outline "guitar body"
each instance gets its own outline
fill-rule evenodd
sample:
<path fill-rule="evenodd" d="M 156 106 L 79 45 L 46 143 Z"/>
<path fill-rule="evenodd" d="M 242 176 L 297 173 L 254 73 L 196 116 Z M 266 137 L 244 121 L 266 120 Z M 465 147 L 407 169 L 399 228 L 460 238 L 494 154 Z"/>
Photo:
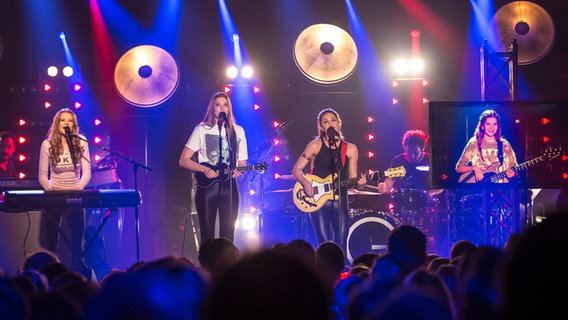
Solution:
<path fill-rule="evenodd" d="M 484 171 L 483 170 L 484 175 L 484 179 L 481 181 L 476 181 L 475 175 L 474 171 L 463 173 L 458 179 L 458 183 L 491 183 L 491 177 L 499 173 L 498 168 L 499 170 L 500 163 L 497 162 L 492 164 Z"/>
<path fill-rule="evenodd" d="M 302 184 L 297 181 L 293 189 L 293 201 L 297 208 L 304 212 L 311 213 L 318 210 L 329 200 L 339 200 L 339 195 L 337 191 L 333 189 L 334 185 L 334 180 L 337 180 L 337 174 L 331 174 L 324 178 L 319 177 L 315 175 L 306 174 L 305 176 L 313 187 L 314 189 L 314 197 L 310 197 L 305 194 Z M 383 172 L 376 171 L 371 175 L 377 179 L 384 177 L 405 177 L 406 171 L 403 166 L 400 166 L 395 168 L 390 168 Z M 356 185 L 359 179 L 358 177 L 338 182 L 340 181 L 335 181 L 336 188 L 339 187 L 348 189 Z M 367 179 L 368 181 L 375 180 L 375 178 L 371 179 L 368 175 Z"/>
<path fill-rule="evenodd" d="M 195 172 L 196 183 L 200 187 L 205 188 L 210 186 L 216 182 L 221 182 L 228 181 L 230 177 L 231 172 L 226 164 L 222 164 L 215 166 L 205 162 L 200 163 L 200 164 L 208 167 L 219 173 L 217 177 L 213 178 L 208 178 L 204 173 L 200 172 Z M 237 167 L 236 169 L 241 172 L 250 170 L 265 171 L 268 166 L 264 161 L 263 163 L 256 164 L 248 166 Z"/>
<path fill-rule="evenodd" d="M 305 194 L 302 184 L 298 182 L 295 185 L 293 191 L 293 197 L 294 203 L 301 211 L 311 213 L 318 210 L 330 199 L 337 200 L 340 196 L 332 190 L 333 179 L 338 176 L 329 174 L 326 178 L 321 178 L 315 175 L 306 175 L 306 177 L 310 182 L 314 189 L 314 197 L 310 197 Z"/>

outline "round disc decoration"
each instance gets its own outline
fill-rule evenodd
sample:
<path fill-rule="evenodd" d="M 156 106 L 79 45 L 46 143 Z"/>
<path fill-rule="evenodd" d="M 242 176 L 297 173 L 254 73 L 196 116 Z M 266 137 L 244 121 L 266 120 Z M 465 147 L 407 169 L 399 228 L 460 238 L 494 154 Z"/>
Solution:
<path fill-rule="evenodd" d="M 498 10 L 492 19 L 491 26 L 496 38 L 493 42 L 494 47 L 501 52 L 506 52 L 514 38 L 518 46 L 518 61 L 519 65 L 525 65 L 534 63 L 540 60 L 549 52 L 553 45 L 555 37 L 555 30 L 553 21 L 547 12 L 540 6 L 534 3 L 527 1 L 513 1 L 502 7 Z"/>
<path fill-rule="evenodd" d="M 328 24 L 315 24 L 303 30 L 297 38 L 294 44 L 294 60 L 301 73 L 312 81 L 321 84 L 336 84 L 348 78 L 353 72 L 357 64 L 358 55 L 357 48 L 353 39 L 346 31 L 334 25 Z"/>
<path fill-rule="evenodd" d="M 178 86 L 179 80 L 179 72 L 177 64 L 171 55 L 167 52 L 159 47 L 148 45 L 142 45 L 133 48 L 126 52 L 119 60 L 114 71 L 114 80 L 116 88 L 120 96 L 127 102 L 135 106 L 146 108 L 156 106 L 164 102 L 172 96 Z"/>

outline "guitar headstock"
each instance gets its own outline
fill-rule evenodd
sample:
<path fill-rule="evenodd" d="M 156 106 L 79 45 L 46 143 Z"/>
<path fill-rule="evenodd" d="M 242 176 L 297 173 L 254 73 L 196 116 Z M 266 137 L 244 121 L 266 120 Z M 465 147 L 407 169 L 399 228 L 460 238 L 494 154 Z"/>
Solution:
<path fill-rule="evenodd" d="M 263 163 L 260 163 L 253 165 L 254 170 L 261 171 L 266 171 L 268 167 L 267 163 L 265 162 L 261 162 Z"/>
<path fill-rule="evenodd" d="M 560 147 L 547 147 L 543 153 L 543 157 L 547 160 L 549 160 L 553 159 L 557 157 L 561 154 L 562 150 L 562 148 Z"/>
<path fill-rule="evenodd" d="M 398 167 L 390 168 L 386 170 L 385 169 L 384 176 L 391 178 L 401 177 L 405 177 L 406 173 L 406 170 L 403 165 Z"/>

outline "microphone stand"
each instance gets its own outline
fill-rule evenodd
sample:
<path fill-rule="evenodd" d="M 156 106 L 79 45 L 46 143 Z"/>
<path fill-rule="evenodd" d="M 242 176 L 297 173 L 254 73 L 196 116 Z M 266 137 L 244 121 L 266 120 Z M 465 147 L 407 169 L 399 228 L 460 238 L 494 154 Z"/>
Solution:
<path fill-rule="evenodd" d="M 229 154 L 229 173 L 228 171 L 229 177 L 229 209 L 232 217 L 233 203 L 233 182 L 237 183 L 236 182 L 232 176 L 232 171 L 237 168 L 236 167 L 236 160 L 235 156 L 234 151 L 232 148 L 232 146 L 229 134 L 229 124 L 225 121 L 224 120 L 225 131 L 228 148 Z M 236 133 L 233 129 L 233 134 L 235 134 L 235 140 L 236 138 Z M 234 234 L 233 237 L 234 239 Z"/>
<path fill-rule="evenodd" d="M 133 167 L 135 186 L 135 190 L 138 194 L 139 192 L 138 190 L 137 171 L 140 166 L 148 171 L 152 171 L 153 170 L 149 167 L 132 159 L 126 157 L 103 146 L 94 145 L 98 148 L 109 153 L 125 160 L 131 163 Z M 140 260 L 140 251 L 139 228 L 140 230 L 139 221 L 139 208 L 137 205 L 135 208 L 135 217 L 136 251 L 136 261 L 139 262 Z M 72 136 L 89 143 L 89 141 L 80 136 L 74 133 Z"/>
<path fill-rule="evenodd" d="M 331 135 L 331 137 L 328 136 L 328 141 L 330 145 L 330 149 L 332 165 L 332 177 L 334 173 L 337 173 L 337 179 L 332 179 L 332 189 L 334 193 L 332 196 L 338 195 L 338 214 L 341 214 L 342 207 L 341 186 L 341 171 L 339 159 L 340 155 L 336 152 L 339 151 L 340 153 L 337 143 L 335 139 L 335 135 Z M 334 149 L 331 148 L 333 145 Z"/>

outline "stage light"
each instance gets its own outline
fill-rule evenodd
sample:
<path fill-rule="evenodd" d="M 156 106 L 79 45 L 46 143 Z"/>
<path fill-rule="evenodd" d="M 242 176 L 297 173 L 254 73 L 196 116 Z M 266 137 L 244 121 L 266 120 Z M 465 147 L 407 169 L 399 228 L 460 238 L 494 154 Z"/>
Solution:
<path fill-rule="evenodd" d="M 75 109 L 78 109 L 82 107 L 82 104 L 79 102 L 74 102 L 74 104 L 73 104 Z"/>
<path fill-rule="evenodd" d="M 273 158 L 273 161 L 276 163 L 281 161 L 281 157 L 277 155 L 276 154 Z"/>
<path fill-rule="evenodd" d="M 67 66 L 63 68 L 62 72 L 65 77 L 71 77 L 73 75 L 74 71 L 72 67 L 68 66 Z"/>
<path fill-rule="evenodd" d="M 259 86 L 253 86 L 253 93 L 257 94 L 261 92 L 261 87 Z"/>
<path fill-rule="evenodd" d="M 406 74 L 408 70 L 409 65 L 408 64 L 403 58 L 397 58 L 392 64 L 392 72 L 395 74 L 400 76 Z"/>
<path fill-rule="evenodd" d="M 423 78 L 422 83 L 423 87 L 426 87 L 430 85 L 430 80 L 424 79 Z"/>
<path fill-rule="evenodd" d="M 548 118 L 541 118 L 541 121 L 540 121 L 542 125 L 547 125 L 551 123 L 551 120 Z"/>
<path fill-rule="evenodd" d="M 101 155 L 97 154 L 94 155 L 95 162 L 99 162 L 103 157 Z"/>
<path fill-rule="evenodd" d="M 412 58 L 409 65 L 409 71 L 413 74 L 415 75 L 422 74 L 425 68 L 425 66 L 424 61 L 420 58 Z"/>
<path fill-rule="evenodd" d="M 95 118 L 94 121 L 94 125 L 97 126 L 98 126 L 102 124 L 102 121 L 99 119 Z"/>
<path fill-rule="evenodd" d="M 546 143 L 550 142 L 550 138 L 547 136 L 543 136 L 542 138 L 542 142 L 545 143 Z"/>
<path fill-rule="evenodd" d="M 395 105 L 399 103 L 399 100 L 395 98 L 392 99 L 392 104 Z"/>
<path fill-rule="evenodd" d="M 368 159 L 369 158 L 373 158 L 375 157 L 375 153 L 371 151 L 370 150 L 367 154 Z"/>
<path fill-rule="evenodd" d="M 370 116 L 367 117 L 367 122 L 369 123 L 373 123 L 375 121 L 374 117 Z"/>
<path fill-rule="evenodd" d="M 368 134 L 368 141 L 373 141 L 375 138 L 376 137 L 372 134 Z"/>
<path fill-rule="evenodd" d="M 257 111 L 261 109 L 261 106 L 259 104 L 255 103 L 253 106 L 253 110 Z"/>
<path fill-rule="evenodd" d="M 18 138 L 18 142 L 19 144 L 23 144 L 27 142 L 27 138 L 23 136 L 19 136 Z"/>
<path fill-rule="evenodd" d="M 281 123 L 277 121 L 273 121 L 272 125 L 274 129 L 275 128 L 278 128 L 281 124 Z"/>
<path fill-rule="evenodd" d="M 53 89 L 52 85 L 48 83 L 44 83 L 43 86 L 43 91 L 45 92 L 49 92 Z"/>
<path fill-rule="evenodd" d="M 395 88 L 399 86 L 399 82 L 395 80 L 393 80 L 392 83 L 392 87 Z"/>
<path fill-rule="evenodd" d="M 27 121 L 25 119 L 21 118 L 18 120 L 18 126 L 23 126 L 27 125 Z"/>
<path fill-rule="evenodd" d="M 253 74 L 253 70 L 252 67 L 248 66 L 244 66 L 241 70 L 241 76 L 246 79 L 250 79 L 251 78 Z"/>
<path fill-rule="evenodd" d="M 19 154 L 21 155 L 18 155 L 18 160 L 19 162 L 23 162 L 27 160 L 27 156 L 23 154 Z"/>
<path fill-rule="evenodd" d="M 43 106 L 45 110 L 46 109 L 47 109 L 51 108 L 52 104 L 50 102 L 46 101 L 45 101 Z"/>
<path fill-rule="evenodd" d="M 253 189 L 250 189 L 249 192 L 249 196 L 254 196 L 256 193 L 257 192 Z"/>
<path fill-rule="evenodd" d="M 27 176 L 28 175 L 24 172 L 19 172 L 18 174 L 18 178 L 21 179 L 25 179 Z"/>
<path fill-rule="evenodd" d="M 49 66 L 47 69 L 47 75 L 51 77 L 54 77 L 58 75 L 59 71 L 57 67 L 55 66 Z"/>
<path fill-rule="evenodd" d="M 429 102 L 429 100 L 428 99 L 424 97 L 423 99 L 422 97 L 422 103 L 425 104 Z"/>
<path fill-rule="evenodd" d="M 59 35 L 59 36 L 61 40 L 65 40 L 66 38 L 65 33 L 64 32 L 60 32 Z"/>
<path fill-rule="evenodd" d="M 282 142 L 281 140 L 276 138 L 276 139 L 273 140 L 273 145 L 276 146 L 280 145 Z"/>
<path fill-rule="evenodd" d="M 72 88 L 73 90 L 73 91 L 77 92 L 81 90 L 82 90 L 82 85 L 78 83 L 74 84 Z"/>
<path fill-rule="evenodd" d="M 227 94 L 229 94 L 232 90 L 229 86 L 225 86 L 223 89 L 223 92 Z"/>
<path fill-rule="evenodd" d="M 231 66 L 226 69 L 226 74 L 229 79 L 234 79 L 236 78 L 238 74 L 238 70 L 237 67 L 233 66 Z"/>
<path fill-rule="evenodd" d="M 273 177 L 276 181 L 277 180 L 279 179 L 281 175 L 278 173 L 274 173 Z"/>
<path fill-rule="evenodd" d="M 93 139 L 93 141 L 95 144 L 99 144 L 101 143 L 103 139 L 99 136 L 95 136 Z"/>

